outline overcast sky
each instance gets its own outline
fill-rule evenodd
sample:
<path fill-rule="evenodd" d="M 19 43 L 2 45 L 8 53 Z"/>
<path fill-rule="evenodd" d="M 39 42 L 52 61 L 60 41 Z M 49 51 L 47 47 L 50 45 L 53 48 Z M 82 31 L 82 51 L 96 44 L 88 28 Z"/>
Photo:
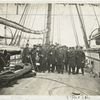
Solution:
<path fill-rule="evenodd" d="M 59 4 L 53 4 L 52 7 L 52 13 L 51 36 L 51 41 L 53 37 L 53 43 L 57 42 L 62 44 L 65 45 L 70 46 L 74 46 L 76 45 L 74 33 L 73 29 L 72 24 L 70 13 L 70 9 L 69 5 L 63 6 L 65 5 Z M 29 4 L 26 15 L 27 14 L 24 26 L 25 26 L 32 29 L 33 30 L 42 30 L 46 29 L 46 25 L 47 19 L 46 21 L 47 15 L 47 4 Z M 98 27 L 97 21 L 93 10 L 93 7 L 89 5 L 85 5 L 80 7 L 82 8 L 81 9 L 85 25 L 86 32 L 87 34 L 87 38 L 88 38 L 92 30 L 93 30 Z M 11 20 L 14 21 L 19 22 L 19 20 L 23 11 L 25 6 L 19 6 L 18 12 L 18 16 L 16 13 L 17 12 L 16 9 L 17 7 L 13 4 L 8 4 L 8 9 L 6 4 L 0 4 L 0 16 Z M 71 6 L 72 12 L 72 13 L 74 17 L 75 28 L 78 35 L 79 44 L 82 45 L 84 45 L 83 37 L 81 27 L 77 13 L 75 6 Z M 94 7 L 97 15 L 97 17 L 100 23 L 100 7 Z M 34 37 L 38 38 L 39 37 L 43 37 L 42 35 L 40 36 L 34 35 L 30 35 L 27 33 L 23 33 L 23 36 L 28 37 Z M 30 44 L 33 45 L 33 44 L 42 42 L 42 40 L 30 40 Z M 0 35 L 4 36 L 4 26 L 2 25 L 0 25 L 0 31 L 1 29 Z M 27 40 L 23 40 L 22 39 L 21 44 L 25 44 Z M 7 36 L 11 36 L 11 34 L 9 30 L 7 32 Z M 11 29 L 14 35 L 15 29 L 11 28 Z M 7 16 L 6 14 L 7 12 Z"/>

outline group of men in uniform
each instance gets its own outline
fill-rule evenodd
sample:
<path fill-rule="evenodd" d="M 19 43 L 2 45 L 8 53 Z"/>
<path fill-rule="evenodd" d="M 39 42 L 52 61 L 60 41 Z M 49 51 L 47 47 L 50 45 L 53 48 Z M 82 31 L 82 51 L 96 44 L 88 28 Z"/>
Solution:
<path fill-rule="evenodd" d="M 51 72 L 64 73 L 64 71 L 69 73 L 67 74 L 77 74 L 79 73 L 79 69 L 81 69 L 82 74 L 84 75 L 85 58 L 85 54 L 80 46 L 76 47 L 77 48 L 73 47 L 69 47 L 69 48 L 66 46 L 60 46 L 59 44 L 53 45 L 33 45 L 33 47 L 30 51 L 29 46 L 29 44 L 26 44 L 26 46 L 23 50 L 22 57 L 22 62 L 26 64 L 29 63 L 31 63 L 35 71 L 40 72 L 44 72 L 46 71 Z"/>

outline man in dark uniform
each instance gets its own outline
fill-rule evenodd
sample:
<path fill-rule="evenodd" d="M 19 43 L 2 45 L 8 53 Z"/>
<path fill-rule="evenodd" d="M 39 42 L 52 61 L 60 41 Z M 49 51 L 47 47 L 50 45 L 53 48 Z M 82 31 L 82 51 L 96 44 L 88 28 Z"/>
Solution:
<path fill-rule="evenodd" d="M 63 45 L 63 50 L 65 62 L 64 61 L 65 71 L 68 72 L 68 47 L 64 46 Z"/>
<path fill-rule="evenodd" d="M 48 72 L 51 72 L 49 71 L 54 72 L 55 68 L 55 52 L 56 54 L 54 46 L 52 44 L 48 49 L 47 59 L 48 67 Z M 51 66 L 52 66 L 52 67 L 51 68 Z M 51 69 L 51 70 L 50 71 L 50 69 Z"/>
<path fill-rule="evenodd" d="M 41 58 L 40 60 L 41 56 L 41 47 L 42 46 L 38 45 L 36 51 L 36 56 L 35 60 L 36 62 L 36 70 L 39 72 L 41 72 L 41 67 L 40 62 L 41 64 Z"/>
<path fill-rule="evenodd" d="M 30 63 L 30 59 L 29 56 L 30 52 L 29 48 L 29 44 L 27 43 L 25 48 L 23 49 L 22 56 L 22 62 L 26 64 L 29 63 Z"/>
<path fill-rule="evenodd" d="M 74 47 L 71 47 L 69 51 L 69 53 L 68 58 L 69 58 L 68 62 L 69 66 L 69 70 L 68 74 L 71 74 L 71 69 L 72 71 L 72 73 L 75 74 L 75 70 L 76 62 L 76 56 L 75 52 Z"/>
<path fill-rule="evenodd" d="M 56 57 L 57 61 L 57 71 L 58 73 L 62 73 L 63 75 L 64 67 L 65 57 L 64 56 L 64 52 L 62 48 L 63 47 L 59 47 L 59 50 L 58 48 Z"/>
<path fill-rule="evenodd" d="M 46 54 L 46 47 L 43 45 L 40 50 L 40 63 L 41 71 L 45 72 L 46 70 L 46 59 L 47 61 Z"/>
<path fill-rule="evenodd" d="M 76 73 L 78 74 L 79 73 L 79 69 L 81 69 L 82 74 L 84 75 L 84 71 L 85 63 L 85 54 L 82 49 L 82 47 L 77 47 L 76 54 L 76 61 L 77 69 Z"/>
<path fill-rule="evenodd" d="M 37 46 L 35 45 L 33 45 L 33 48 L 32 48 L 30 53 L 31 55 L 33 67 L 35 71 L 37 71 L 36 68 L 36 56 Z"/>

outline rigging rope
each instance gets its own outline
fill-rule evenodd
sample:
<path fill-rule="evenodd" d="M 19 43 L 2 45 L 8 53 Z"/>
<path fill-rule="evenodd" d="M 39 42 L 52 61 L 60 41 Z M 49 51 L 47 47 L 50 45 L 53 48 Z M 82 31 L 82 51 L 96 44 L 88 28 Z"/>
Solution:
<path fill-rule="evenodd" d="M 94 6 L 93 9 L 97 22 L 99 28 L 100 26 L 99 21 L 97 16 L 96 13 Z"/>
<path fill-rule="evenodd" d="M 38 9 L 38 5 L 36 3 L 37 6 L 35 14 L 33 21 L 33 23 L 31 29 L 33 28 L 35 22 Z M 29 36 L 27 40 L 28 41 L 29 41 L 30 35 Z"/>
<path fill-rule="evenodd" d="M 26 45 L 25 44 L 25 39 L 23 39 L 22 46 Z M 26 38 L 26 35 L 25 34 L 22 36 Z"/>
<path fill-rule="evenodd" d="M 80 22 L 83 35 L 83 37 L 85 44 L 86 48 L 89 48 L 89 45 L 87 40 L 86 31 L 85 31 L 83 23 L 82 18 L 80 14 L 78 4 L 75 5 L 79 19 Z"/>
<path fill-rule="evenodd" d="M 30 28 L 31 20 L 32 22 L 31 18 L 31 17 L 32 16 L 28 16 L 28 20 L 29 19 L 26 24 L 28 28 L 29 26 Z M 33 10 L 32 9 L 32 5 L 30 5 L 30 10 L 29 11 L 31 12 L 28 12 L 29 14 L 30 15 Z M 24 41 L 24 46 L 26 44 L 28 40 L 26 39 L 28 38 L 24 39 L 25 40 L 27 41 L 25 43 Z M 26 34 L 25 37 L 28 37 Z"/>
<path fill-rule="evenodd" d="M 8 8 L 8 4 L 6 4 L 6 16 L 5 16 L 7 19 Z M 6 38 L 6 31 L 7 33 L 6 28 L 7 28 L 5 24 L 4 30 L 5 28 L 5 36 Z M 7 45 L 7 40 L 5 37 L 5 44 Z"/>
<path fill-rule="evenodd" d="M 78 46 L 79 46 L 79 42 L 77 33 L 74 21 L 74 18 L 72 10 L 71 5 L 69 5 L 70 14 L 72 25 L 75 38 L 76 44 Z"/>
<path fill-rule="evenodd" d="M 24 25 L 25 23 L 26 18 L 26 14 L 28 11 L 28 5 L 27 7 L 24 14 L 23 19 L 21 21 L 21 25 Z M 20 30 L 16 31 L 18 32 L 14 42 L 13 45 L 17 44 L 17 41 L 20 36 L 20 34 L 23 32 Z"/>
<path fill-rule="evenodd" d="M 79 6 L 79 10 L 81 17 L 81 18 L 83 25 L 85 32 L 86 32 L 85 24 L 82 12 L 81 6 Z"/>
<path fill-rule="evenodd" d="M 28 5 L 29 4 L 26 4 L 21 17 L 19 21 L 20 24 L 21 22 L 21 21 L 23 18 L 25 12 Z M 12 40 L 9 45 L 12 45 L 15 37 L 17 34 L 17 28 L 16 30 L 13 36 L 14 36 Z"/>
<path fill-rule="evenodd" d="M 18 38 L 19 38 L 21 33 L 23 32 L 19 30 L 18 31 L 17 35 L 13 44 L 14 46 L 17 42 Z M 26 19 L 25 17 L 24 21 Z"/>
<path fill-rule="evenodd" d="M 29 8 L 28 6 L 26 13 L 25 14 L 25 18 L 23 21 L 23 27 L 27 22 L 28 24 L 28 20 L 26 20 L 27 17 L 29 16 L 27 16 L 29 11 L 28 7 Z M 21 30 L 19 37 L 17 44 L 19 47 L 21 39 L 22 35 L 23 32 Z"/>
<path fill-rule="evenodd" d="M 31 22 L 31 18 L 28 18 L 31 16 L 29 16 L 27 16 L 27 20 L 28 21 L 25 21 L 26 26 L 29 27 Z M 30 4 L 30 9 L 28 11 L 27 15 L 29 14 L 30 15 L 31 11 L 32 11 L 31 5 Z M 24 40 L 23 43 L 24 41 L 23 45 L 26 43 L 25 40 L 24 38 Z M 27 35 L 23 36 L 26 37 L 27 37 Z M 26 39 L 27 39 L 28 38 L 26 38 Z M 20 41 L 21 43 L 21 40 Z M 29 12 L 29 11 L 30 11 L 30 12 Z"/>

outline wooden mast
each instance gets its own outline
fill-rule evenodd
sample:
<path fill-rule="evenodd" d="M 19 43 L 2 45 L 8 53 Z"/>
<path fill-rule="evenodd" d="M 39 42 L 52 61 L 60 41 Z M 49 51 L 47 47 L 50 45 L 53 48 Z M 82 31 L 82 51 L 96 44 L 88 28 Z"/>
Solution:
<path fill-rule="evenodd" d="M 48 9 L 47 22 L 47 31 L 48 29 L 46 36 L 46 40 L 45 44 L 50 44 L 50 40 L 51 28 L 51 18 L 52 8 L 52 4 L 48 4 Z"/>

